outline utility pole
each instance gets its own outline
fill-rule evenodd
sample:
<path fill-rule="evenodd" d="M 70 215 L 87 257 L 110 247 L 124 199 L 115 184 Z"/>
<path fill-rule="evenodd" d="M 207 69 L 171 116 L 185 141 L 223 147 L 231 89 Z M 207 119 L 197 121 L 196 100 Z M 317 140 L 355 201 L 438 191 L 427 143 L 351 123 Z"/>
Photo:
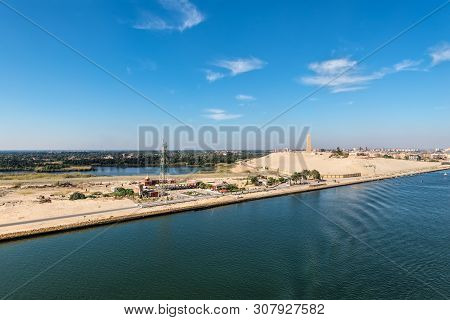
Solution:
<path fill-rule="evenodd" d="M 161 185 L 165 184 L 166 180 L 167 167 L 168 163 L 167 158 L 168 160 L 167 149 L 167 144 L 163 139 L 163 143 L 161 151 L 160 166 L 160 183 Z"/>

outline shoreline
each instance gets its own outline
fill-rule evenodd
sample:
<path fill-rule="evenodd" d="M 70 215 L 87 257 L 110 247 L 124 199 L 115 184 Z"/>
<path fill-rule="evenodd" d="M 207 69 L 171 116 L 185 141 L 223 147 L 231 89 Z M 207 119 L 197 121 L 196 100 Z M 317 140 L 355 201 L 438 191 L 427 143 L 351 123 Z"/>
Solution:
<path fill-rule="evenodd" d="M 275 189 L 262 191 L 240 195 L 226 195 L 207 200 L 201 199 L 189 202 L 184 202 L 174 205 L 164 205 L 148 208 L 142 208 L 137 206 L 132 209 L 128 207 L 115 209 L 115 211 L 126 211 L 115 215 L 95 217 L 83 221 L 75 222 L 62 223 L 54 225 L 31 228 L 15 232 L 0 233 L 0 242 L 11 241 L 43 235 L 61 232 L 66 232 L 79 229 L 85 229 L 105 225 L 110 225 L 122 222 L 148 218 L 150 217 L 166 215 L 189 211 L 205 210 L 210 208 L 251 201 L 300 193 L 334 188 L 342 186 L 346 186 L 389 179 L 406 176 L 449 170 L 450 166 L 443 166 L 443 167 L 418 170 L 404 173 L 400 173 L 382 176 L 353 178 L 340 182 L 331 182 L 328 184 L 313 186 L 298 185 L 292 186 L 282 189 Z M 73 216 L 61 216 L 63 217 L 50 218 L 47 220 L 69 219 Z M 25 221 L 20 224 L 33 224 L 33 220 L 29 222 Z M 102 212 L 94 212 L 88 215 L 95 214 L 101 215 Z M 83 217 L 83 212 L 78 215 Z M 88 214 L 84 216 L 86 218 Z"/>

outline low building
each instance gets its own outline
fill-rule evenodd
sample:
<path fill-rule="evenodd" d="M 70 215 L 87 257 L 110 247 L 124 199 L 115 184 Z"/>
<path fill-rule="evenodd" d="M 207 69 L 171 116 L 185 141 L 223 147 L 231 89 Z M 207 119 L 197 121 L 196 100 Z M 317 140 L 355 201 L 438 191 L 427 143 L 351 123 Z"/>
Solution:
<path fill-rule="evenodd" d="M 361 173 L 350 173 L 348 174 L 341 174 L 337 175 L 329 174 L 322 175 L 321 177 L 325 179 L 331 179 L 344 178 L 361 177 Z"/>
<path fill-rule="evenodd" d="M 144 197 L 158 197 L 161 195 L 160 191 L 156 190 L 156 189 L 145 186 L 142 184 L 140 184 L 139 187 L 139 197 L 143 198 Z"/>
<path fill-rule="evenodd" d="M 421 160 L 421 156 L 417 154 L 412 154 L 408 155 L 408 160 L 415 161 L 419 161 Z"/>

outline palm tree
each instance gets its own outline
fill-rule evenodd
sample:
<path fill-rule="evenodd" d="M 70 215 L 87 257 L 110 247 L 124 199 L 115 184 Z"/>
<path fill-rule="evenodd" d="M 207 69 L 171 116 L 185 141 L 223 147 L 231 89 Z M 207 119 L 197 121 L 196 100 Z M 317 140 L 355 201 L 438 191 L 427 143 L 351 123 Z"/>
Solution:
<path fill-rule="evenodd" d="M 306 169 L 302 171 L 301 174 L 302 178 L 306 180 L 311 175 L 311 171 L 310 171 Z"/>
<path fill-rule="evenodd" d="M 299 172 L 294 172 L 291 176 L 291 180 L 295 182 L 296 182 L 301 179 L 302 176 L 301 175 Z"/>
<path fill-rule="evenodd" d="M 320 180 L 320 176 L 321 177 L 319 172 L 316 170 L 312 170 L 310 173 L 311 177 L 316 180 Z"/>

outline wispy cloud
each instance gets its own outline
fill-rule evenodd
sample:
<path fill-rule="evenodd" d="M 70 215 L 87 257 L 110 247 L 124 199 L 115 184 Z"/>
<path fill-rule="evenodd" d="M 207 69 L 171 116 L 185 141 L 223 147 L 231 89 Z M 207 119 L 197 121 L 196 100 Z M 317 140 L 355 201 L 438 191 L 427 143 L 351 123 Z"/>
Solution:
<path fill-rule="evenodd" d="M 236 99 L 240 101 L 252 101 L 256 99 L 256 98 L 250 95 L 240 94 L 239 94 L 235 96 L 235 100 Z"/>
<path fill-rule="evenodd" d="M 232 114 L 228 113 L 224 110 L 220 109 L 206 109 L 207 114 L 205 114 L 205 117 L 215 120 L 219 121 L 222 120 L 227 120 L 234 119 L 242 117 L 242 115 L 240 114 Z"/>
<path fill-rule="evenodd" d="M 346 58 L 340 58 L 342 59 L 325 60 L 327 61 L 319 62 L 315 62 L 308 64 L 308 68 L 318 74 L 336 74 L 336 75 L 346 70 L 347 69 L 355 66 L 357 62 Z"/>
<path fill-rule="evenodd" d="M 263 68 L 265 65 L 267 63 L 257 58 L 251 57 L 253 58 L 240 58 L 228 60 L 220 60 L 213 64 L 219 67 L 227 69 L 230 71 L 230 75 L 233 76 L 243 73 Z"/>
<path fill-rule="evenodd" d="M 421 70 L 417 67 L 422 63 L 422 60 L 412 60 L 406 59 L 398 63 L 393 66 L 394 70 L 398 72 L 399 71 L 416 71 Z"/>
<path fill-rule="evenodd" d="M 347 58 L 328 60 L 321 62 L 314 62 L 309 64 L 308 68 L 316 74 L 302 77 L 298 80 L 303 83 L 309 85 L 323 86 L 324 85 L 330 88 L 331 92 L 335 93 L 359 90 L 365 88 L 364 84 L 366 84 L 373 80 L 378 79 L 384 76 L 384 73 L 377 72 L 375 73 L 363 75 L 355 68 L 357 63 L 355 60 L 351 60 Z M 348 69 L 347 73 L 346 73 L 336 79 L 335 78 Z"/>
<path fill-rule="evenodd" d="M 354 86 L 352 87 L 338 87 L 331 89 L 331 92 L 334 93 L 350 92 L 362 90 L 368 88 L 365 86 Z"/>
<path fill-rule="evenodd" d="M 432 66 L 434 66 L 441 63 L 446 61 L 450 61 L 450 44 L 448 43 L 443 43 L 437 46 L 436 46 L 429 49 L 429 53 L 432 60 Z"/>
<path fill-rule="evenodd" d="M 211 64 L 220 68 L 225 69 L 229 72 L 226 73 L 222 72 L 217 72 L 209 70 L 206 70 L 206 79 L 211 82 L 210 78 L 214 79 L 212 81 L 228 76 L 232 77 L 237 75 L 255 70 L 262 69 L 267 63 L 260 59 L 254 57 L 246 58 L 227 59 L 219 60 Z"/>
<path fill-rule="evenodd" d="M 206 78 L 209 82 L 213 82 L 224 77 L 226 75 L 224 74 L 219 72 L 215 72 L 211 70 L 205 70 L 206 76 Z"/>
<path fill-rule="evenodd" d="M 420 70 L 417 68 L 421 63 L 421 61 L 408 60 L 404 60 L 391 67 L 383 68 L 375 72 L 364 74 L 358 66 L 357 61 L 346 58 L 328 60 L 321 62 L 314 62 L 308 65 L 308 68 L 315 73 L 310 76 L 304 76 L 297 79 L 300 83 L 309 85 L 324 86 L 328 87 L 332 93 L 338 93 L 356 91 L 365 89 L 372 81 L 381 79 L 388 74 L 404 71 L 409 71 Z"/>
<path fill-rule="evenodd" d="M 181 32 L 185 30 L 193 27 L 205 20 L 205 16 L 196 8 L 196 6 L 187 0 L 159 0 L 159 2 L 163 8 L 167 10 L 169 17 L 163 18 L 150 12 L 143 12 L 141 18 L 133 27 L 137 29 L 150 30 L 177 30 Z"/>

